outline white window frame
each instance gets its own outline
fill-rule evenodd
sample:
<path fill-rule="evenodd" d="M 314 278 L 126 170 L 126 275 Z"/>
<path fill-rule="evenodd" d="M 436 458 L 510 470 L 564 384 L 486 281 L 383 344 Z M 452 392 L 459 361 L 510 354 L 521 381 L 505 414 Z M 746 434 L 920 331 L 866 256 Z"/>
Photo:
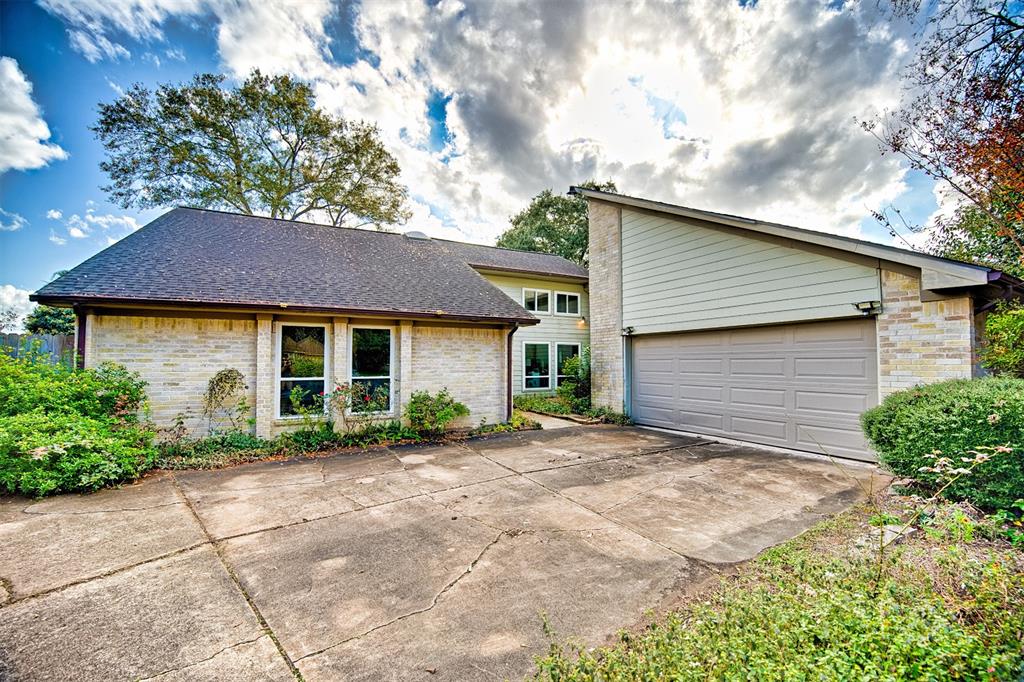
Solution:
<path fill-rule="evenodd" d="M 325 394 L 328 387 L 327 376 L 330 376 L 330 354 L 329 350 L 332 340 L 328 324 L 312 322 L 278 322 L 277 325 L 274 358 L 275 368 L 275 415 L 277 420 L 294 420 L 301 419 L 302 415 L 292 414 L 286 415 L 281 413 L 281 385 L 283 381 L 311 381 L 318 380 L 323 382 Z M 283 329 L 288 326 L 301 327 L 319 327 L 324 329 L 324 377 L 281 377 L 281 371 L 283 336 Z M 327 406 L 325 401 L 324 414 L 327 415 Z"/>
<path fill-rule="evenodd" d="M 380 325 L 361 324 L 349 326 L 347 355 L 349 374 L 348 379 L 349 387 L 353 386 L 354 380 L 379 379 L 389 379 L 389 409 L 385 411 L 365 412 L 354 412 L 351 408 L 351 404 L 346 411 L 346 415 L 357 414 L 361 416 L 393 416 L 395 412 L 395 348 L 396 328 L 391 325 Z M 354 363 L 353 359 L 355 331 L 364 329 L 383 329 L 389 331 L 389 376 L 354 377 Z"/>
<path fill-rule="evenodd" d="M 551 342 L 547 341 L 536 341 L 524 340 L 522 343 L 522 352 L 521 356 L 522 360 L 521 370 L 523 391 L 549 391 L 553 390 L 551 383 L 552 374 L 551 371 Z M 526 345 L 543 345 L 547 347 L 548 365 L 548 373 L 546 376 L 549 384 L 545 387 L 528 387 L 526 382 L 528 378 L 540 378 L 546 375 L 540 375 L 536 377 L 528 377 L 526 365 Z"/>
<path fill-rule="evenodd" d="M 522 290 L 522 298 L 521 303 L 524 309 L 533 314 L 538 315 L 551 315 L 554 307 L 554 302 L 551 290 L 545 289 L 532 288 L 524 287 Z M 531 292 L 535 294 L 544 293 L 548 295 L 548 310 L 546 311 L 531 310 L 526 307 L 526 302 L 527 292 Z"/>
<path fill-rule="evenodd" d="M 557 316 L 578 318 L 582 316 L 582 298 L 581 294 L 577 292 L 559 291 L 554 291 L 552 299 L 552 314 Z M 572 313 L 568 312 L 560 313 L 557 310 L 557 299 L 559 295 L 570 296 L 575 297 L 577 301 L 577 313 Z"/>
<path fill-rule="evenodd" d="M 565 346 L 571 346 L 575 348 L 575 356 L 578 357 L 581 352 L 581 344 L 578 342 L 557 342 L 555 345 L 555 365 L 554 369 L 555 383 L 555 388 L 557 389 L 563 378 L 568 378 L 568 375 L 561 375 L 559 372 L 558 362 L 559 358 L 558 353 L 559 348 Z"/>

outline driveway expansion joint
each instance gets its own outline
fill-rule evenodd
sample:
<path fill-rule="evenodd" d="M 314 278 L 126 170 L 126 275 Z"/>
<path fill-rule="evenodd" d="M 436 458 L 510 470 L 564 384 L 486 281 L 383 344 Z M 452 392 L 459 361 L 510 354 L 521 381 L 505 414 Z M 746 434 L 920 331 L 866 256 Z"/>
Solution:
<path fill-rule="evenodd" d="M 259 623 L 264 634 L 270 637 L 280 655 L 296 680 L 303 682 L 303 677 L 299 671 L 256 604 L 241 582 L 237 574 L 225 558 L 222 547 L 211 535 L 192 505 L 191 501 L 183 491 L 173 472 L 170 477 L 174 487 L 195 520 L 199 525 L 208 542 L 212 547 L 219 561 L 234 585 L 243 597 Z"/>

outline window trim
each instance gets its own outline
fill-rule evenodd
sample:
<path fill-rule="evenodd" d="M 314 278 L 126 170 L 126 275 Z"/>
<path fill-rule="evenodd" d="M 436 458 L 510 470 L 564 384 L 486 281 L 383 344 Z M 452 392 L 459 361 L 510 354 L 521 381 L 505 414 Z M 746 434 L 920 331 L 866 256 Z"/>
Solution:
<path fill-rule="evenodd" d="M 552 291 L 549 289 L 523 287 L 522 290 L 521 301 L 522 307 L 532 314 L 537 315 L 551 315 L 553 310 L 553 298 Z M 539 293 L 546 293 L 548 296 L 548 310 L 546 311 L 529 310 L 526 306 L 525 300 L 528 292 Z"/>
<path fill-rule="evenodd" d="M 582 348 L 582 344 L 579 342 L 556 342 L 555 347 L 555 388 L 558 388 L 563 378 L 568 378 L 569 375 L 563 375 L 559 373 L 558 360 L 558 348 L 564 346 L 571 346 L 576 348 L 575 356 L 579 358 Z"/>
<path fill-rule="evenodd" d="M 553 291 L 553 299 L 552 314 L 558 316 L 564 317 L 579 318 L 582 316 L 582 296 L 579 292 L 559 291 Z M 572 296 L 577 299 L 577 313 L 561 313 L 557 312 L 557 298 L 559 295 Z"/>
<path fill-rule="evenodd" d="M 325 394 L 328 387 L 327 376 L 331 375 L 330 358 L 331 354 L 329 349 L 333 341 L 328 324 L 324 323 L 291 321 L 293 322 L 276 322 L 274 358 L 275 374 L 275 383 L 274 412 L 276 420 L 302 420 L 302 415 L 292 414 L 286 415 L 281 413 L 281 385 L 283 381 L 312 380 L 319 380 L 323 382 Z M 319 327 L 324 329 L 324 377 L 290 377 L 286 378 L 281 376 L 281 369 L 283 338 L 283 329 L 288 326 L 303 327 Z M 325 403 L 323 414 L 327 415 L 328 411 Z"/>
<path fill-rule="evenodd" d="M 360 324 L 350 326 L 348 330 L 347 356 L 348 372 L 348 386 L 352 386 L 355 379 L 389 379 L 389 409 L 385 411 L 365 412 L 353 412 L 350 405 L 345 411 L 346 416 L 357 414 L 361 416 L 395 416 L 395 378 L 394 374 L 395 362 L 395 350 L 396 328 L 392 325 L 382 325 Z M 384 329 L 389 331 L 389 373 L 387 377 L 382 376 L 368 377 L 354 377 L 354 367 L 353 356 L 355 331 L 364 329 Z"/>
<path fill-rule="evenodd" d="M 523 391 L 549 391 L 553 390 L 551 383 L 551 341 L 532 341 L 523 339 L 522 344 L 522 361 L 521 370 Z M 528 377 L 526 369 L 526 345 L 543 345 L 547 347 L 548 365 L 548 374 Z M 545 376 L 548 380 L 548 385 L 545 387 L 527 387 L 527 378 L 541 378 Z"/>

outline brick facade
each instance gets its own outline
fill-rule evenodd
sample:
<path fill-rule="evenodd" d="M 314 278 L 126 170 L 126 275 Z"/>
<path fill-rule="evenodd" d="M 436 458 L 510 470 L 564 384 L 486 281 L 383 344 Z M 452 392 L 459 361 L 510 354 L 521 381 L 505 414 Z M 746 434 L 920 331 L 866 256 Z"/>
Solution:
<path fill-rule="evenodd" d="M 970 296 L 964 295 L 937 301 L 922 301 L 919 277 L 883 269 L 881 273 L 883 308 L 877 319 L 879 378 L 880 398 L 898 390 L 920 384 L 955 378 L 969 378 L 975 375 L 974 349 L 976 332 L 974 324 L 973 305 Z"/>
<path fill-rule="evenodd" d="M 426 390 L 433 393 L 446 386 L 455 399 L 467 405 L 471 415 L 460 420 L 455 426 L 476 426 L 482 421 L 489 424 L 505 421 L 506 379 L 505 330 L 467 327 L 414 326 L 411 331 L 412 347 L 408 353 L 411 363 L 409 385 L 403 388 L 403 402 L 413 391 Z"/>
<path fill-rule="evenodd" d="M 202 416 L 202 398 L 210 378 L 221 369 L 235 368 L 244 375 L 248 388 L 247 400 L 258 409 L 262 402 L 257 400 L 257 321 L 250 319 L 215 319 L 178 317 L 124 316 L 97 314 L 90 316 L 87 326 L 87 343 L 86 364 L 91 368 L 104 361 L 117 362 L 138 373 L 148 382 L 147 391 L 151 419 L 160 427 L 170 427 L 179 415 L 183 416 L 190 431 L 196 434 L 205 433 L 207 425 Z"/>
<path fill-rule="evenodd" d="M 624 370 L 622 324 L 621 222 L 621 209 L 616 205 L 589 200 L 589 233 L 590 279 L 589 291 L 590 305 L 590 330 L 592 381 L 592 400 L 596 406 L 605 406 L 617 411 L 624 410 Z"/>
<path fill-rule="evenodd" d="M 257 436 L 269 438 L 297 426 L 296 421 L 277 419 L 276 392 L 277 383 L 276 350 L 280 321 L 270 314 L 259 314 L 250 319 L 93 314 L 87 318 L 87 365 L 92 367 L 103 361 L 115 361 L 139 373 L 147 383 L 151 419 L 160 427 L 171 427 L 179 416 L 184 417 L 191 435 L 205 435 L 208 426 L 202 415 L 202 397 L 212 376 L 222 369 L 235 368 L 244 374 L 248 387 L 247 399 L 253 407 Z M 445 387 L 472 412 L 456 426 L 466 426 L 504 421 L 506 400 L 506 329 L 444 326 L 393 320 L 391 328 L 395 338 L 392 374 L 395 385 L 395 416 L 400 414 L 413 391 L 424 390 L 434 393 Z M 347 318 L 332 318 L 327 324 L 328 380 L 348 381 L 349 373 L 348 343 L 350 322 Z M 374 324 L 390 324 L 384 319 Z"/>

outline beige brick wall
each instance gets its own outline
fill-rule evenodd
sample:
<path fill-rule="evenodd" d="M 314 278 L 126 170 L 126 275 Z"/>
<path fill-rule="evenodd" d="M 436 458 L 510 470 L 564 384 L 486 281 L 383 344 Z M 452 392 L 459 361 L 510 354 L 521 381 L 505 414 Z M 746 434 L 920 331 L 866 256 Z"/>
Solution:
<path fill-rule="evenodd" d="M 97 315 L 90 316 L 91 327 L 87 346 L 86 365 L 92 367 L 103 361 L 117 362 L 138 373 L 149 383 L 147 390 L 152 418 L 158 426 L 167 427 L 172 425 L 177 415 L 186 415 L 188 427 L 196 434 L 206 433 L 206 420 L 202 418 L 202 398 L 210 378 L 222 369 L 235 368 L 244 374 L 248 387 L 249 405 L 257 405 L 256 342 L 256 322 L 252 320 Z"/>
<path fill-rule="evenodd" d="M 920 281 L 917 277 L 883 269 L 881 273 L 882 282 L 883 310 L 877 319 L 879 374 L 879 390 L 881 398 L 900 389 L 952 378 L 971 378 L 974 373 L 973 341 L 975 334 L 972 300 L 966 295 L 939 301 L 921 301 Z"/>
<path fill-rule="evenodd" d="M 460 420 L 454 426 L 462 427 L 478 425 L 482 421 L 491 424 L 505 421 L 505 330 L 498 329 L 422 326 L 417 325 L 411 328 L 411 349 L 404 349 L 400 355 L 411 363 L 410 371 L 401 373 L 408 378 L 402 388 L 401 404 L 405 403 L 413 391 L 426 390 L 433 393 L 446 386 L 455 399 L 467 405 L 471 415 Z"/>
<path fill-rule="evenodd" d="M 608 407 L 617 411 L 624 410 L 622 315 L 621 234 L 621 209 L 614 205 L 591 200 L 588 204 L 589 215 L 590 283 L 590 332 L 592 375 L 592 400 L 595 405 Z"/>

